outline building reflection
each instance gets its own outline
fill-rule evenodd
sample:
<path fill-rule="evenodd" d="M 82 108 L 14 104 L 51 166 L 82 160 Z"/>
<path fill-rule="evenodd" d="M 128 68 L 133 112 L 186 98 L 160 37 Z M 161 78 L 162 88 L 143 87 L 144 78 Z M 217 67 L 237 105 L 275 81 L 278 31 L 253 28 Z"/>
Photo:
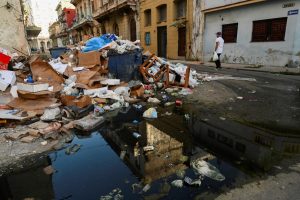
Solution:
<path fill-rule="evenodd" d="M 216 153 L 220 153 L 228 155 L 232 158 L 248 161 L 263 169 L 267 170 L 284 155 L 300 154 L 300 136 L 286 133 L 282 134 L 271 132 L 255 127 L 228 120 L 224 121 L 217 119 L 202 120 L 200 116 L 193 116 L 190 121 L 189 126 L 189 130 L 198 141 L 208 148 L 212 150 Z"/>
<path fill-rule="evenodd" d="M 105 139 L 119 156 L 123 159 L 126 164 L 133 172 L 137 176 L 143 179 L 153 181 L 169 176 L 175 173 L 179 170 L 185 170 L 187 167 L 186 162 L 187 155 L 190 155 L 192 151 L 192 143 L 187 130 L 183 130 L 181 124 L 177 124 L 173 121 L 169 119 L 158 119 L 160 120 L 148 121 L 142 121 L 139 125 L 127 124 L 120 130 L 116 131 L 112 128 L 102 132 L 102 134 Z M 154 146 L 154 151 L 145 151 L 143 147 Z M 140 137 L 136 139 L 133 135 L 133 132 L 139 132 Z"/>

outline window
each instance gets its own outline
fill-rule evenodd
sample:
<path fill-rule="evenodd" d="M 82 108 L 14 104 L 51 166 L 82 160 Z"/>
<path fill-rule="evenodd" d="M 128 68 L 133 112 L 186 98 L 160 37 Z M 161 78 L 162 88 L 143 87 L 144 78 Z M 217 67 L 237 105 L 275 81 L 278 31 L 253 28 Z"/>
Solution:
<path fill-rule="evenodd" d="M 145 22 L 145 26 L 151 26 L 151 9 L 146 10 L 144 12 Z"/>
<path fill-rule="evenodd" d="M 225 136 L 218 134 L 217 139 L 218 141 L 230 147 L 233 147 L 233 140 Z"/>
<path fill-rule="evenodd" d="M 285 37 L 286 27 L 287 22 L 287 18 L 275 18 L 277 19 L 272 19 L 256 21 L 253 22 L 252 42 L 256 42 L 273 41 L 284 41 Z"/>
<path fill-rule="evenodd" d="M 235 148 L 236 150 L 242 153 L 245 153 L 246 151 L 246 146 L 244 144 L 237 142 L 236 141 Z"/>
<path fill-rule="evenodd" d="M 146 32 L 145 35 L 145 42 L 146 46 L 150 46 L 151 42 L 150 32 Z"/>
<path fill-rule="evenodd" d="M 175 3 L 175 9 L 176 11 L 175 18 L 178 19 L 186 17 L 186 0 L 176 0 Z"/>
<path fill-rule="evenodd" d="M 158 20 L 156 21 L 160 22 L 164 22 L 167 21 L 167 6 L 168 5 L 164 4 L 158 7 L 157 8 L 158 14 L 157 18 Z"/>
<path fill-rule="evenodd" d="M 236 24 L 230 24 L 222 25 L 222 36 L 226 44 L 227 43 L 236 43 L 237 41 L 238 24 L 239 23 L 234 23 Z"/>

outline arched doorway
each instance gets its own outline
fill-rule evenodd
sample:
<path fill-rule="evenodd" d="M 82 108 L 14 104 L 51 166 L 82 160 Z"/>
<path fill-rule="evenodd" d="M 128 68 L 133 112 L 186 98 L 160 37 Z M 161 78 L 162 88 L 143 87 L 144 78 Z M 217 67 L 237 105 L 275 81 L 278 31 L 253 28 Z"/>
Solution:
<path fill-rule="evenodd" d="M 136 22 L 134 18 L 131 18 L 130 23 L 130 40 L 132 41 L 136 41 L 137 38 L 136 33 Z"/>
<path fill-rule="evenodd" d="M 47 43 L 47 47 L 48 49 L 51 48 L 51 44 L 49 40 Z"/>
<path fill-rule="evenodd" d="M 42 53 L 45 53 L 45 43 L 46 42 L 42 41 L 40 43 L 40 49 Z"/>
<path fill-rule="evenodd" d="M 119 36 L 119 28 L 117 23 L 116 22 L 113 26 L 113 30 L 115 35 Z"/>

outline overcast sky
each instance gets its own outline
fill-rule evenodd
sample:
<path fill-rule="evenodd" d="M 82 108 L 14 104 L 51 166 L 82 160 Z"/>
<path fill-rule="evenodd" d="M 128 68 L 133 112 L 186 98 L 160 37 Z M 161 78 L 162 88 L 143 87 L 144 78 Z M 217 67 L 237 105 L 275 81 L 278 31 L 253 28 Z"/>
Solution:
<path fill-rule="evenodd" d="M 34 21 L 35 25 L 36 25 L 42 28 L 42 30 L 39 36 L 40 37 L 49 37 L 49 31 L 48 33 L 49 24 L 53 23 L 57 18 L 57 14 L 55 10 L 55 9 L 59 2 L 59 0 L 31 0 L 32 9 Z"/>

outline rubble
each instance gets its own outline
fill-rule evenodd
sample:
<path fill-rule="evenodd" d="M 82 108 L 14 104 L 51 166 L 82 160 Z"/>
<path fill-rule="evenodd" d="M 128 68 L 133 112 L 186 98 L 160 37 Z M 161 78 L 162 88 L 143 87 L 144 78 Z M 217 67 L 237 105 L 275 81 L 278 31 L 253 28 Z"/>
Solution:
<path fill-rule="evenodd" d="M 24 142 L 30 144 L 37 143 L 42 146 L 61 146 L 61 139 L 69 137 L 72 141 L 73 129 L 88 132 L 102 125 L 107 119 L 120 113 L 127 113 L 131 106 L 142 112 L 144 117 L 150 119 L 158 119 L 158 113 L 155 107 L 144 110 L 147 104 L 152 104 L 170 106 L 175 104 L 174 96 L 184 96 L 192 94 L 192 88 L 197 85 L 197 74 L 187 66 L 180 64 L 173 64 L 152 54 L 147 53 L 143 54 L 138 40 L 134 42 L 123 40 L 115 35 L 107 34 L 97 38 L 92 38 L 86 42 L 84 46 L 78 46 L 69 50 L 57 58 L 48 60 L 42 59 L 38 56 L 25 57 L 2 50 L 0 61 L 7 55 L 10 57 L 8 62 L 12 62 L 13 68 L 7 69 L 5 62 L 1 62 L 0 79 L 0 90 L 8 97 L 0 107 L 1 126 L 8 127 L 15 123 L 24 129 L 5 133 L 6 140 Z M 127 53 L 131 53 L 134 59 L 139 58 L 141 64 L 128 66 L 123 62 L 129 57 Z M 115 64 L 124 68 L 120 71 L 116 71 L 109 62 L 110 56 Z M 144 146 L 144 151 L 154 151 L 154 146 Z M 135 139 L 142 136 L 137 132 L 132 132 Z M 78 151 L 78 147 L 69 148 L 70 153 Z M 129 67 L 135 75 L 129 78 Z M 122 59 L 117 55 L 124 55 Z M 165 112 L 169 116 L 172 112 Z"/>

